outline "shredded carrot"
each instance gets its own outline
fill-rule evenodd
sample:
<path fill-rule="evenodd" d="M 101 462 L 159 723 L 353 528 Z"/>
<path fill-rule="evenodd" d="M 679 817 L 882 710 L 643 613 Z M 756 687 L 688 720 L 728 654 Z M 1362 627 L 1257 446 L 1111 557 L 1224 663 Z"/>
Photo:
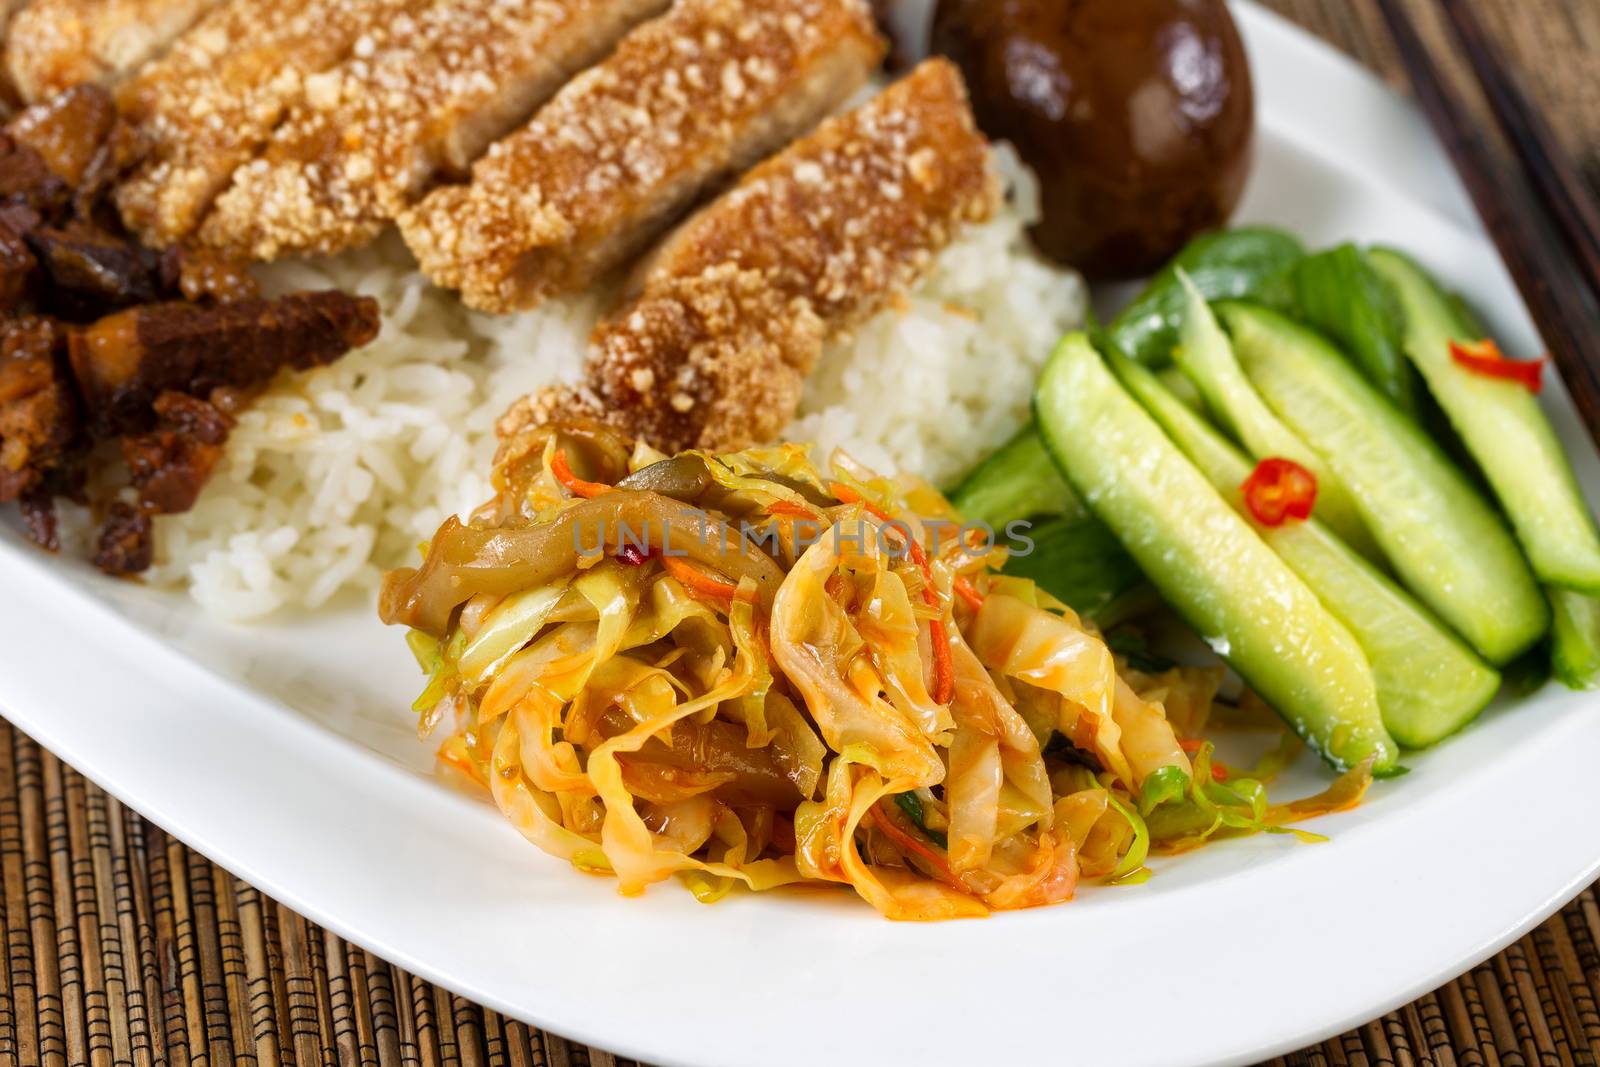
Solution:
<path fill-rule="evenodd" d="M 614 491 L 613 487 L 600 483 L 587 481 L 577 478 L 569 466 L 563 449 L 557 449 L 551 459 L 551 471 L 559 482 L 576 496 L 591 498 Z"/>
<path fill-rule="evenodd" d="M 779 499 L 768 504 L 765 509 L 770 514 L 815 520 L 817 516 L 816 511 L 804 505 L 790 501 Z"/>
<path fill-rule="evenodd" d="M 897 521 L 885 510 L 864 497 L 857 491 L 841 483 L 833 482 L 829 487 L 834 496 L 845 504 L 862 503 L 868 512 L 885 523 Z"/>
<path fill-rule="evenodd" d="M 1187 754 L 1193 755 L 1201 749 L 1206 742 L 1202 739 L 1198 738 L 1184 738 L 1179 740 L 1179 747 Z"/>
<path fill-rule="evenodd" d="M 907 527 L 883 509 L 865 498 L 853 489 L 841 483 L 833 482 L 829 487 L 834 496 L 846 504 L 861 503 L 867 511 L 882 522 L 893 525 L 906 534 L 908 556 L 922 571 L 924 582 L 922 593 L 926 604 L 942 611 L 943 606 L 934 587 L 930 562 L 922 546 L 911 536 Z M 932 696 L 936 703 L 947 704 L 953 698 L 954 682 L 953 662 L 942 615 L 930 621 L 930 634 L 933 646 L 935 679 Z"/>
<path fill-rule="evenodd" d="M 949 866 L 947 859 L 932 848 L 896 825 L 890 815 L 875 806 L 868 811 L 873 817 L 875 825 L 904 850 L 915 853 L 926 861 L 934 868 L 940 879 L 955 888 L 965 890 Z"/>
<path fill-rule="evenodd" d="M 958 575 L 954 581 L 953 589 L 974 612 L 981 610 L 984 601 L 983 597 L 969 579 L 962 575 Z"/>
<path fill-rule="evenodd" d="M 930 621 L 930 637 L 933 645 L 935 674 L 933 690 L 931 695 L 937 704 L 949 704 L 954 694 L 954 682 L 953 659 L 949 647 L 949 640 L 942 617 Z"/>
<path fill-rule="evenodd" d="M 711 575 L 680 558 L 673 556 L 661 556 L 661 562 L 665 570 L 691 592 L 729 603 L 740 595 L 738 584 Z"/>

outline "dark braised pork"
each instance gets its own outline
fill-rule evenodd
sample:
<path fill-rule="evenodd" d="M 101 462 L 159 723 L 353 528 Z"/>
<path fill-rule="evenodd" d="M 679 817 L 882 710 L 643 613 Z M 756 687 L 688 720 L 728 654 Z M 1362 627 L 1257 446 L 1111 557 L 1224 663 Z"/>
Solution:
<path fill-rule="evenodd" d="M 91 430 L 105 436 L 143 431 L 155 418 L 153 402 L 170 389 L 201 395 L 219 386 L 248 387 L 267 383 L 282 367 L 303 370 L 332 362 L 350 350 L 370 342 L 378 332 L 377 305 L 336 292 L 316 292 L 209 306 L 172 302 L 137 307 L 105 318 L 70 335 L 71 365 L 83 397 Z"/>
<path fill-rule="evenodd" d="M 83 446 L 76 390 L 66 369 L 64 328 L 49 318 L 33 315 L 12 315 L 0 321 L 0 504 L 18 501 L 43 493 L 51 496 L 81 489 Z"/>
<path fill-rule="evenodd" d="M 210 401 L 172 390 L 163 392 L 150 407 L 157 426 L 149 432 L 122 437 L 121 449 L 136 500 L 115 500 L 101 529 L 94 558 L 95 565 L 109 574 L 132 574 L 148 568 L 153 558 L 153 517 L 158 514 L 177 514 L 192 508 L 221 455 L 234 421 Z"/>
<path fill-rule="evenodd" d="M 109 310 L 153 302 L 162 296 L 161 255 L 91 225 L 71 221 L 64 227 L 38 225 L 25 233 L 24 239 L 44 276 L 43 294 L 39 302 L 48 310 L 68 319 L 92 318 Z"/>
<path fill-rule="evenodd" d="M 0 503 L 19 503 L 28 537 L 52 552 L 60 546 L 54 503 L 59 496 L 88 502 L 106 514 L 93 558 L 108 573 L 132 575 L 151 565 L 153 516 L 189 510 L 220 458 L 237 410 L 284 367 L 302 370 L 332 362 L 377 335 L 377 303 L 338 292 L 299 293 L 263 300 L 245 267 L 208 250 L 144 248 L 123 231 L 104 194 L 126 163 L 114 112 L 104 89 L 81 85 L 19 115 L 0 135 Z M 130 478 L 129 488 L 110 493 L 85 491 L 91 455 L 103 441 L 116 441 Z"/>

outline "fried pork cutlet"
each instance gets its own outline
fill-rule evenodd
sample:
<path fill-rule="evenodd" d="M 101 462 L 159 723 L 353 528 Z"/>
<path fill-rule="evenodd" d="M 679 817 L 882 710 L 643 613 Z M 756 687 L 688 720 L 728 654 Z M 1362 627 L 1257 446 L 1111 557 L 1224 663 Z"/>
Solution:
<path fill-rule="evenodd" d="M 460 289 L 464 301 L 475 308 L 499 312 L 529 308 L 550 295 L 583 286 L 651 241 L 705 191 L 804 132 L 863 85 L 885 49 L 861 0 L 680 0 L 668 14 L 631 32 L 607 60 L 571 82 L 521 130 L 496 145 L 474 167 L 470 185 L 441 188 L 400 219 L 403 234 L 428 276 L 442 286 Z"/>
<path fill-rule="evenodd" d="M 151 246 L 166 246 L 189 236 L 236 169 L 254 157 L 292 103 L 327 92 L 330 84 L 324 73 L 348 54 L 370 52 L 381 38 L 408 33 L 414 26 L 409 17 L 425 0 L 231 0 L 202 20 L 165 55 L 119 89 L 117 102 L 137 141 L 140 163 L 115 192 L 125 224 Z"/>
<path fill-rule="evenodd" d="M 824 123 L 816 132 L 760 166 L 671 235 L 643 272 L 637 296 L 595 329 L 585 388 L 542 392 L 517 404 L 500 423 L 505 437 L 557 417 L 600 417 L 669 453 L 692 447 L 724 452 L 773 438 L 793 418 L 803 384 L 827 340 L 880 309 L 893 294 L 910 286 L 964 224 L 992 215 L 999 193 L 985 142 L 974 126 L 960 74 L 945 60 L 929 60 L 856 111 Z M 515 454 L 512 440 L 501 455 Z"/>
<path fill-rule="evenodd" d="M 578 70 L 599 58 L 633 25 L 665 7 L 667 0 L 439 0 L 418 14 L 413 32 L 393 35 L 388 46 L 346 62 L 292 111 L 261 158 L 239 171 L 203 226 L 200 239 L 209 245 L 267 260 L 293 252 L 330 252 L 368 242 L 439 175 L 461 176 L 490 143 L 520 122 Z"/>
<path fill-rule="evenodd" d="M 156 56 L 220 0 L 34 0 L 14 15 L 5 38 L 5 66 L 24 102 L 40 102 L 56 92 L 80 83 L 116 84 Z"/>

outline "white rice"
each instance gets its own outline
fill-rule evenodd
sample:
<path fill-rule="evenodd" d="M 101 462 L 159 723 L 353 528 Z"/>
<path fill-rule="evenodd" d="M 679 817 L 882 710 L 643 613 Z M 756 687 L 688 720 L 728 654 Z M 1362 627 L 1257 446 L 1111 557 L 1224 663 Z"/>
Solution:
<path fill-rule="evenodd" d="M 588 332 L 610 298 L 600 291 L 549 303 L 528 314 L 495 317 L 465 311 L 453 295 L 429 286 L 393 235 L 369 249 L 327 260 L 276 265 L 266 275 L 269 290 L 337 287 L 376 297 L 384 309 L 380 339 L 328 368 L 284 378 L 241 415 L 222 462 L 192 512 L 159 520 L 156 564 L 146 576 L 152 584 L 183 588 L 215 617 L 256 619 L 284 608 L 316 608 L 344 589 L 370 594 L 383 568 L 408 560 L 448 514 L 467 512 L 487 498 L 496 418 L 516 399 L 539 385 L 578 377 Z M 1023 229 L 1036 215 L 1037 194 L 1008 149 L 996 154 L 1012 188 L 1007 205 L 992 222 L 971 229 L 938 258 L 935 268 L 917 291 L 863 325 L 851 339 L 831 345 L 807 387 L 799 418 L 786 436 L 846 449 L 866 464 L 948 482 L 1005 439 L 1026 416 L 1033 380 L 1059 334 L 1081 322 L 1085 297 L 1080 279 L 1045 265 L 1029 250 Z"/>

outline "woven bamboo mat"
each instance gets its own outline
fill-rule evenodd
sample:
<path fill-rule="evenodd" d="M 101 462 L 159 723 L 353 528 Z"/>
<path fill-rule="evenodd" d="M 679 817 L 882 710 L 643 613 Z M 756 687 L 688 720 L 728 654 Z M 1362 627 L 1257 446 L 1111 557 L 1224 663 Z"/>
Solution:
<path fill-rule="evenodd" d="M 0 972 L 0 1067 L 263 1065 L 416 1065 L 420 1067 L 604 1067 L 632 1063 L 502 1018 L 401 971 L 321 929 L 212 864 L 116 801 L 0 719 L 0 923 L 6 953 Z"/>
<path fill-rule="evenodd" d="M 113 799 L 0 719 L 0 924 L 6 952 L 0 972 L 0 1067 L 278 1065 L 414 1065 L 428 1067 L 609 1067 L 630 1062 L 503 1018 L 402 971 L 314 925 L 201 857 Z M 1276 1064 L 1519 1067 L 1600 1063 L 1600 901 L 1594 888 L 1495 959 L 1397 1012 Z"/>

